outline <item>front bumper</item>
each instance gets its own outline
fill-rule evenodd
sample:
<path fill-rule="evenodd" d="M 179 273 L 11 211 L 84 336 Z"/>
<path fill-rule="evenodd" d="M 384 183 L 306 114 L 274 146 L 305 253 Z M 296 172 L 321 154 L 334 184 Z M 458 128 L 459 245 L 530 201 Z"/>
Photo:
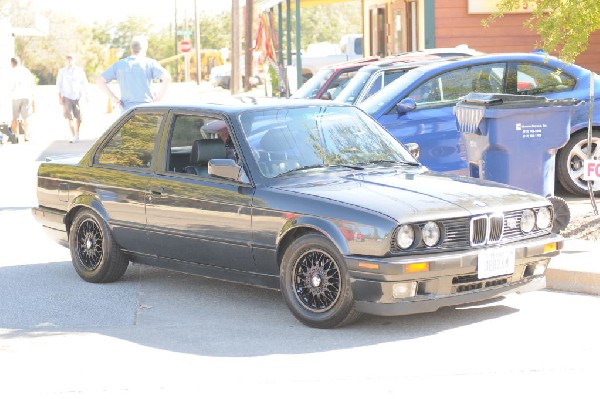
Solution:
<path fill-rule="evenodd" d="M 446 253 L 417 257 L 372 258 L 346 257 L 356 309 L 364 313 L 388 316 L 433 312 L 440 308 L 481 301 L 513 293 L 522 293 L 545 288 L 545 270 L 551 258 L 559 254 L 563 246 L 563 238 L 557 235 L 542 239 L 533 239 L 503 246 L 515 249 L 515 264 L 514 273 L 479 279 L 477 271 L 478 254 L 484 249 L 474 249 L 452 253 Z M 415 284 L 414 295 L 404 298 L 394 297 L 394 286 L 399 283 Z M 429 271 L 406 273 L 406 265 L 415 263 L 428 263 Z M 556 244 L 556 251 L 546 252 L 550 244 Z M 367 272 L 361 265 L 370 265 Z"/>

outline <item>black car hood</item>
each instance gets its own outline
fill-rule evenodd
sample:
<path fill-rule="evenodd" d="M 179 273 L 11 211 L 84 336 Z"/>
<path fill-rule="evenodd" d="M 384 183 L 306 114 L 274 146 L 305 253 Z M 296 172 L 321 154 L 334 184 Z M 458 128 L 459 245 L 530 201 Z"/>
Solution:
<path fill-rule="evenodd" d="M 498 210 L 548 204 L 546 200 L 539 196 L 501 184 L 453 175 L 428 172 L 409 173 L 397 170 L 386 170 L 347 174 L 337 174 L 330 179 L 313 180 L 309 183 L 295 184 L 291 181 L 286 185 L 282 185 L 277 188 L 300 194 L 319 197 L 375 211 L 398 220 L 413 216 L 427 214 L 428 218 L 455 217 L 462 215 L 480 214 Z"/>

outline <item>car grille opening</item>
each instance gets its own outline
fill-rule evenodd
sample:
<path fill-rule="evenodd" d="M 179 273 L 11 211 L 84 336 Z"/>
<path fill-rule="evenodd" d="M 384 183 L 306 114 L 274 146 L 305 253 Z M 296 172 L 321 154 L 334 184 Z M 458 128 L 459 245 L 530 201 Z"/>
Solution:
<path fill-rule="evenodd" d="M 509 281 L 509 277 L 499 277 L 487 279 L 480 280 L 476 274 L 468 275 L 458 276 L 454 277 L 452 281 L 452 293 L 462 293 L 476 290 L 486 288 L 498 286 L 507 284 Z"/>

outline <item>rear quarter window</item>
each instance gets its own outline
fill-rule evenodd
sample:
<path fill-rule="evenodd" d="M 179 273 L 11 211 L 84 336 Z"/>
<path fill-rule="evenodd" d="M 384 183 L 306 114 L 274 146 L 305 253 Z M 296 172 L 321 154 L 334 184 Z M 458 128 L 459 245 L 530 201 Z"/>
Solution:
<path fill-rule="evenodd" d="M 96 156 L 96 163 L 100 165 L 107 165 L 140 168 L 149 168 L 152 163 L 156 139 L 163 119 L 163 114 L 145 113 L 137 113 L 127 120 L 99 151 Z"/>

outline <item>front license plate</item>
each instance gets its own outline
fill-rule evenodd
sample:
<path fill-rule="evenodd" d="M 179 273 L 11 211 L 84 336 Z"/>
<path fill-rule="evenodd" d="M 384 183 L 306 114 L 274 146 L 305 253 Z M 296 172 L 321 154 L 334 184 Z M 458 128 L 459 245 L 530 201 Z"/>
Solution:
<path fill-rule="evenodd" d="M 513 274 L 515 269 L 515 250 L 511 248 L 502 248 L 500 249 L 489 249 L 480 252 L 478 256 L 478 278 L 481 279 L 509 274 Z"/>

